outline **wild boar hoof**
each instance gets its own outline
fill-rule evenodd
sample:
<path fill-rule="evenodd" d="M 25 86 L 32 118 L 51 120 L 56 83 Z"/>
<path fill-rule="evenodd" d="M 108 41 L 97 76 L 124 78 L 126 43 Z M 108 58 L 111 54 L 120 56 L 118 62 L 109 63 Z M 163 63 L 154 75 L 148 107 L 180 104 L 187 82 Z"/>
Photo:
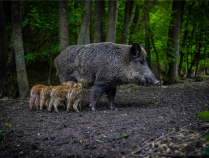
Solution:
<path fill-rule="evenodd" d="M 110 106 L 111 110 L 119 110 L 116 106 L 112 105 L 114 106 Z"/>
<path fill-rule="evenodd" d="M 51 109 L 48 109 L 49 112 L 51 112 Z"/>
<path fill-rule="evenodd" d="M 59 112 L 59 110 L 57 109 L 55 109 L 55 112 Z"/>
<path fill-rule="evenodd" d="M 91 109 L 93 110 L 91 111 L 96 112 L 96 109 L 94 108 Z"/>

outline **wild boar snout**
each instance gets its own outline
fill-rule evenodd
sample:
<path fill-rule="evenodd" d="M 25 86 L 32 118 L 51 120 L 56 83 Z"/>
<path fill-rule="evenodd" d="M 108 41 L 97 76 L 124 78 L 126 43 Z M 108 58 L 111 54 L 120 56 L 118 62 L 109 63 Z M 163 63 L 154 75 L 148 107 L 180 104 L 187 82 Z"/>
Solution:
<path fill-rule="evenodd" d="M 157 85 L 159 82 L 151 71 L 150 72 L 146 74 L 145 79 L 146 79 L 146 83 L 150 84 Z"/>

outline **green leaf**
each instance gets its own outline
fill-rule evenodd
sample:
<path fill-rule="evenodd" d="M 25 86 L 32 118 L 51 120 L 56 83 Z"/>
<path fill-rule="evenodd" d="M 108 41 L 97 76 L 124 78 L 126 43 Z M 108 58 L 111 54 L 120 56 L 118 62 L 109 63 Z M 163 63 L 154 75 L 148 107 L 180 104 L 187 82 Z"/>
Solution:
<path fill-rule="evenodd" d="M 208 106 L 208 104 L 205 104 L 205 106 Z"/>
<path fill-rule="evenodd" d="M 110 112 L 104 111 L 104 113 L 108 113 Z"/>
<path fill-rule="evenodd" d="M 12 130 L 17 130 L 15 128 Z"/>
<path fill-rule="evenodd" d="M 205 135 L 205 137 L 209 142 L 209 135 Z"/>
<path fill-rule="evenodd" d="M 130 136 L 129 135 L 122 133 L 120 133 L 120 138 L 124 138 L 126 139 Z"/>
<path fill-rule="evenodd" d="M 152 102 L 155 104 L 159 104 L 161 102 Z"/>
<path fill-rule="evenodd" d="M 101 136 L 106 138 L 108 136 L 105 135 L 103 135 Z"/>
<path fill-rule="evenodd" d="M 200 118 L 209 120 L 209 111 L 202 111 L 204 112 L 200 112 L 197 116 Z"/>
<path fill-rule="evenodd" d="M 20 151 L 19 154 L 23 154 L 23 151 Z"/>
<path fill-rule="evenodd" d="M 11 127 L 13 125 L 11 124 L 6 123 L 5 125 L 8 127 Z"/>
<path fill-rule="evenodd" d="M 0 130 L 0 134 L 4 131 Z"/>
<path fill-rule="evenodd" d="M 205 151 L 205 154 L 208 155 L 209 155 L 209 146 L 208 146 Z"/>
<path fill-rule="evenodd" d="M 101 143 L 104 142 L 100 140 L 96 140 L 97 142 Z"/>

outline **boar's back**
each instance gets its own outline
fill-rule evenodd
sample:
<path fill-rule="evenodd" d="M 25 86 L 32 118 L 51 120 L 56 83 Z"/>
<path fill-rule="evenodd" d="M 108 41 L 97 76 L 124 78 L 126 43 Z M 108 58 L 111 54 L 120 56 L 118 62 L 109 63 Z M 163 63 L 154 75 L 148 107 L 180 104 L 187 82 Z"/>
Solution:
<path fill-rule="evenodd" d="M 77 79 L 75 80 L 84 84 L 88 84 L 90 85 L 97 81 L 101 81 L 105 80 L 110 81 L 119 79 L 122 74 L 121 73 L 128 63 L 129 61 L 129 54 L 130 46 L 128 45 L 116 44 L 108 42 L 103 43 L 84 45 L 77 45 L 71 46 L 67 48 L 55 59 L 55 63 L 59 77 L 62 83 L 70 80 Z"/>

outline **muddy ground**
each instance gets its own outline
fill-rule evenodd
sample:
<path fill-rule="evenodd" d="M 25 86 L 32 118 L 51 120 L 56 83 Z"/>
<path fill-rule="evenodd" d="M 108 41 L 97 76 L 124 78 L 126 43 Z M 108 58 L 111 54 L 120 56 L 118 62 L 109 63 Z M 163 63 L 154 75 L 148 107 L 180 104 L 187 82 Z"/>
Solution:
<path fill-rule="evenodd" d="M 129 157 L 140 156 L 144 157 L 183 156 L 204 156 L 205 150 L 209 144 L 204 137 L 209 127 L 206 120 L 198 119 L 197 114 L 202 111 L 208 110 L 209 104 L 209 77 L 206 81 L 198 82 L 194 82 L 194 79 L 188 79 L 181 83 L 164 87 L 154 86 L 145 87 L 134 85 L 123 85 L 118 88 L 115 102 L 117 107 L 119 107 L 119 111 L 110 111 L 107 99 L 104 95 L 98 104 L 98 110 L 95 114 L 89 109 L 90 94 L 91 90 L 85 90 L 83 99 L 81 112 L 77 113 L 72 110 L 67 114 L 63 106 L 58 106 L 59 114 L 53 111 L 50 113 L 45 108 L 42 113 L 35 110 L 30 111 L 28 108 L 29 104 L 29 99 L 23 100 L 0 100 L 0 157 L 6 158 L 9 157 L 86 157 L 104 157 L 108 158 L 115 157 Z"/>

